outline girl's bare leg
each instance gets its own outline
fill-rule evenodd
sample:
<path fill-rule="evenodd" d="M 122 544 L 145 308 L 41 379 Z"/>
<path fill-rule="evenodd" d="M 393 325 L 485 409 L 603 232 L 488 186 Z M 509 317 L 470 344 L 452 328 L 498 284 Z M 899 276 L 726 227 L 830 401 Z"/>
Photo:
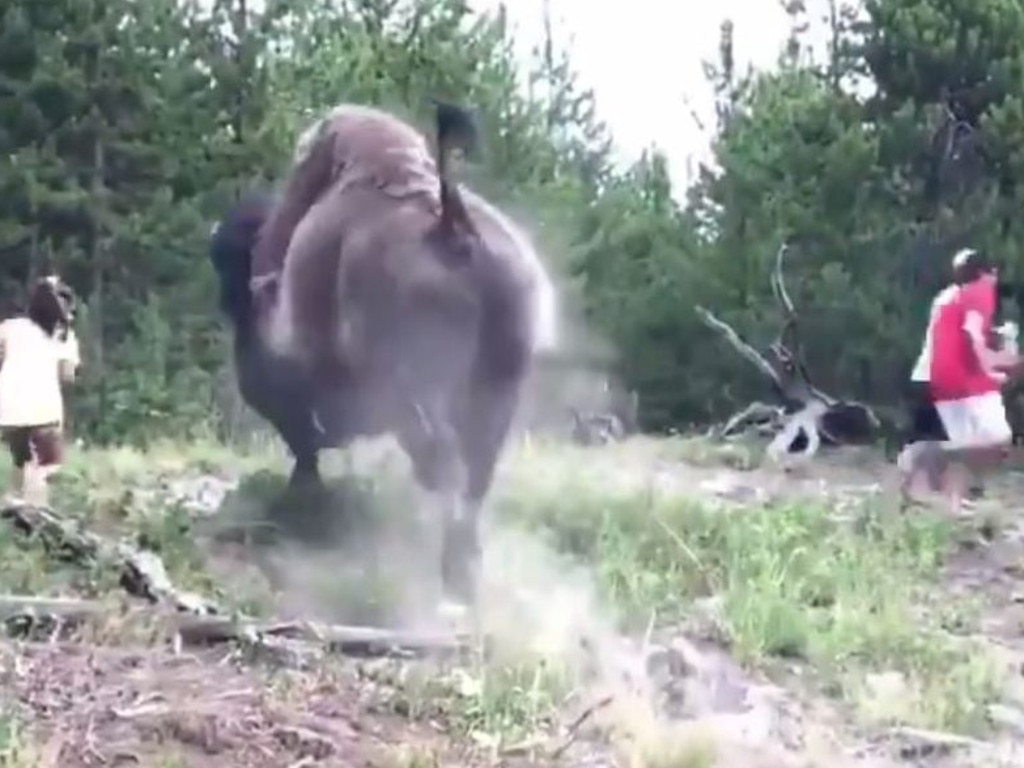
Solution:
<path fill-rule="evenodd" d="M 23 468 L 16 466 L 12 467 L 11 475 L 9 495 L 23 500 L 25 491 L 24 484 L 24 472 Z"/>
<path fill-rule="evenodd" d="M 48 502 L 48 490 L 45 472 L 34 462 L 29 462 L 23 469 L 23 497 L 27 503 L 37 506 L 46 506 Z"/>
<path fill-rule="evenodd" d="M 38 467 L 38 471 L 40 500 L 39 505 L 44 506 L 49 506 L 49 482 L 52 475 L 60 470 L 60 464 L 51 464 Z"/>

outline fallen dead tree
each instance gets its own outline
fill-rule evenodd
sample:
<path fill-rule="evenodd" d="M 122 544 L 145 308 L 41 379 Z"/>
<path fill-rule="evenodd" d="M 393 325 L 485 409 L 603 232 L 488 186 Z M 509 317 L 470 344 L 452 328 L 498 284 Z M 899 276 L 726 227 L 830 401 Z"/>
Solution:
<path fill-rule="evenodd" d="M 156 604 L 169 606 L 178 611 L 200 615 L 210 615 L 220 613 L 218 606 L 200 595 L 178 589 L 173 585 L 162 560 L 156 553 L 138 548 L 124 542 L 111 542 L 85 529 L 76 521 L 68 519 L 47 508 L 25 504 L 12 504 L 0 511 L 0 518 L 9 522 L 23 534 L 37 538 L 54 558 L 82 565 L 98 561 L 113 563 L 120 569 L 120 585 L 129 595 Z"/>
<path fill-rule="evenodd" d="M 718 434 L 725 438 L 743 432 L 753 422 L 775 434 L 766 452 L 776 462 L 788 453 L 807 460 L 816 454 L 822 443 L 841 444 L 863 442 L 871 438 L 881 426 L 879 419 L 871 408 L 861 403 L 839 399 L 820 390 L 813 384 L 801 353 L 797 313 L 785 287 L 783 272 L 784 261 L 788 248 L 784 242 L 777 253 L 770 280 L 773 293 L 783 314 L 783 326 L 765 354 L 760 353 L 741 338 L 734 329 L 700 305 L 695 309 L 705 325 L 716 332 L 737 352 L 771 382 L 779 404 L 752 403 L 729 419 Z"/>
<path fill-rule="evenodd" d="M 139 549 L 124 542 L 111 542 L 47 508 L 16 503 L 0 510 L 0 517 L 26 535 L 38 538 L 51 556 L 85 567 L 102 561 L 120 569 L 120 584 L 128 596 L 142 600 L 156 620 L 168 628 L 178 642 L 200 645 L 235 641 L 259 652 L 269 652 L 276 657 L 305 658 L 319 650 L 354 655 L 411 655 L 458 652 L 469 648 L 469 638 L 451 633 L 426 634 L 369 627 L 321 624 L 314 622 L 266 622 L 228 611 L 200 595 L 175 588 L 160 557 L 156 552 Z M 50 597 L 0 595 L 0 621 L 13 630 L 45 623 L 65 628 L 111 615 L 112 606 L 101 601 Z"/>

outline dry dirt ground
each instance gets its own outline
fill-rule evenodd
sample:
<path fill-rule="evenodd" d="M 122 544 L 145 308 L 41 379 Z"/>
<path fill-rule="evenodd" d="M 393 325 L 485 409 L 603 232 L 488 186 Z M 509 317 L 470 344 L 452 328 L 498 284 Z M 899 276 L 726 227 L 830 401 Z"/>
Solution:
<path fill-rule="evenodd" d="M 741 584 L 722 598 L 712 589 L 671 618 L 662 618 L 683 581 L 615 572 L 611 556 L 580 569 L 583 582 L 596 570 L 611 584 L 633 596 L 651 594 L 650 619 L 641 631 L 611 629 L 604 617 L 595 618 L 591 595 L 556 566 L 534 560 L 510 578 L 510 564 L 537 543 L 531 535 L 495 535 L 487 553 L 496 586 L 483 623 L 491 629 L 529 626 L 550 643 L 502 664 L 477 658 L 421 661 L 365 660 L 323 655 L 293 666 L 254 657 L 252 648 L 226 645 L 203 649 L 181 648 L 132 614 L 85 627 L 74 638 L 9 639 L 0 648 L 0 766 L 68 766 L 238 767 L 494 765 L 620 765 L 638 768 L 811 768 L 886 768 L 923 765 L 945 768 L 1024 766 L 1024 520 L 1019 519 L 1024 473 L 1010 468 L 991 481 L 975 513 L 951 524 L 955 541 L 945 552 L 917 606 L 908 603 L 905 615 L 886 617 L 889 633 L 900 629 L 902 668 L 858 667 L 858 696 L 837 700 L 805 652 L 740 653 L 724 647 L 716 629 L 754 614 L 734 608 Z M 594 499 L 630 494 L 699 504 L 709 515 L 740 516 L 806 502 L 823 506 L 855 528 L 863 524 L 861 507 L 876 504 L 875 516 L 897 518 L 891 495 L 891 467 L 870 451 L 836 453 L 795 473 L 760 467 L 749 447 L 709 446 L 700 441 L 637 439 L 620 446 L 589 449 L 527 445 L 516 447 L 498 482 L 505 489 L 530 485 L 530 494 L 509 505 L 529 508 L 535 498 L 567 497 L 567 474 Z M 96 492 L 104 477 L 96 460 L 68 496 L 96 507 L 126 509 L 174 494 L 189 517 L 210 517 L 237 480 L 255 467 L 242 461 L 182 459 L 168 462 L 157 486 L 113 493 Z M 951 649 L 962 643 L 990 659 L 999 690 L 984 698 L 981 715 L 949 715 L 959 684 L 914 674 L 917 655 L 941 671 L 930 645 L 938 631 Z M 220 586 L 236 596 L 266 577 L 254 575 L 269 561 L 248 561 L 203 544 L 197 569 L 193 552 L 168 569 L 194 588 Z M 110 587 L 92 572 L 86 582 L 59 569 L 50 573 L 24 542 L 11 539 L 2 551 L 20 559 L 4 577 L 6 591 L 95 594 Z M 691 558 L 702 574 L 717 545 L 690 546 L 688 533 L 666 525 L 664 533 L 643 546 L 671 546 L 680 562 Z M 958 608 L 913 649 L 913 627 L 925 613 L 956 601 Z M 297 600 L 280 601 L 280 592 L 315 592 L 288 558 L 290 573 L 272 606 L 276 616 Z M 352 582 L 332 567 L 338 556 L 307 551 L 304 570 Z M 159 524 L 166 558 L 182 538 L 203 538 Z M 901 724 L 985 721 L 978 729 Z M 959 660 L 950 674 L 982 675 Z M 862 651 L 839 644 L 835 655 L 854 658 Z M 310 598 L 299 612 L 307 616 L 324 603 Z M 410 553 L 394 549 L 383 570 Z M 895 705 L 913 697 L 912 717 Z M 880 716 L 860 716 L 883 705 L 894 705 Z M 757 530 L 736 548 L 756 547 Z M 992 686 L 964 678 L 964 690 Z M 854 662 L 837 664 L 847 682 Z M 552 614 L 564 632 L 552 641 Z M 585 634 L 589 647 L 565 650 Z M 916 510 L 909 515 L 942 517 L 940 511 Z M 569 687 L 551 682 L 571 670 Z M 134 485 L 132 472 L 122 472 L 120 483 Z M 651 516 L 668 514 L 653 501 Z M 869 581 L 878 574 L 865 573 L 849 577 Z M 348 584 L 365 598 L 369 587 Z"/>

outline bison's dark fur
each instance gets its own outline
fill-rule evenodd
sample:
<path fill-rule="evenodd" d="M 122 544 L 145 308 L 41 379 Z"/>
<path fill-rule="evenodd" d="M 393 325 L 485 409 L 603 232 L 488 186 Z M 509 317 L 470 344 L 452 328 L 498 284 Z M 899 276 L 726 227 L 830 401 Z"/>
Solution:
<path fill-rule="evenodd" d="M 423 135 L 385 111 L 342 104 L 300 138 L 295 161 L 280 196 L 254 195 L 240 201 L 218 226 L 212 238 L 211 257 L 220 279 L 221 306 L 235 326 L 235 356 L 240 389 L 247 402 L 273 424 L 296 457 L 292 480 L 318 479 L 317 453 L 324 447 L 346 445 L 356 437 L 393 433 L 410 456 L 418 483 L 444 503 L 442 571 L 448 592 L 467 599 L 479 551 L 477 518 L 535 353 L 554 344 L 555 303 L 553 286 L 524 234 L 482 198 L 448 180 L 445 166 L 452 145 L 469 149 L 474 132 L 466 114 L 447 106 L 438 110 L 436 166 Z"/>

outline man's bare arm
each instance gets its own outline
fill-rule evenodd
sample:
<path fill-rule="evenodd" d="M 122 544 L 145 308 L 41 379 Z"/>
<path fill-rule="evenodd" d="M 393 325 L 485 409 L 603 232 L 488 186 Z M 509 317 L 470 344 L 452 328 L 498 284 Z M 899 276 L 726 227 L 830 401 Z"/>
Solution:
<path fill-rule="evenodd" d="M 996 374 L 1003 375 L 1000 369 L 1012 367 L 1021 364 L 1021 356 L 1009 350 L 997 350 L 990 347 L 983 331 L 984 321 L 980 312 L 972 310 L 967 312 L 964 322 L 963 328 L 971 339 L 973 350 L 985 371 L 991 375 Z"/>

